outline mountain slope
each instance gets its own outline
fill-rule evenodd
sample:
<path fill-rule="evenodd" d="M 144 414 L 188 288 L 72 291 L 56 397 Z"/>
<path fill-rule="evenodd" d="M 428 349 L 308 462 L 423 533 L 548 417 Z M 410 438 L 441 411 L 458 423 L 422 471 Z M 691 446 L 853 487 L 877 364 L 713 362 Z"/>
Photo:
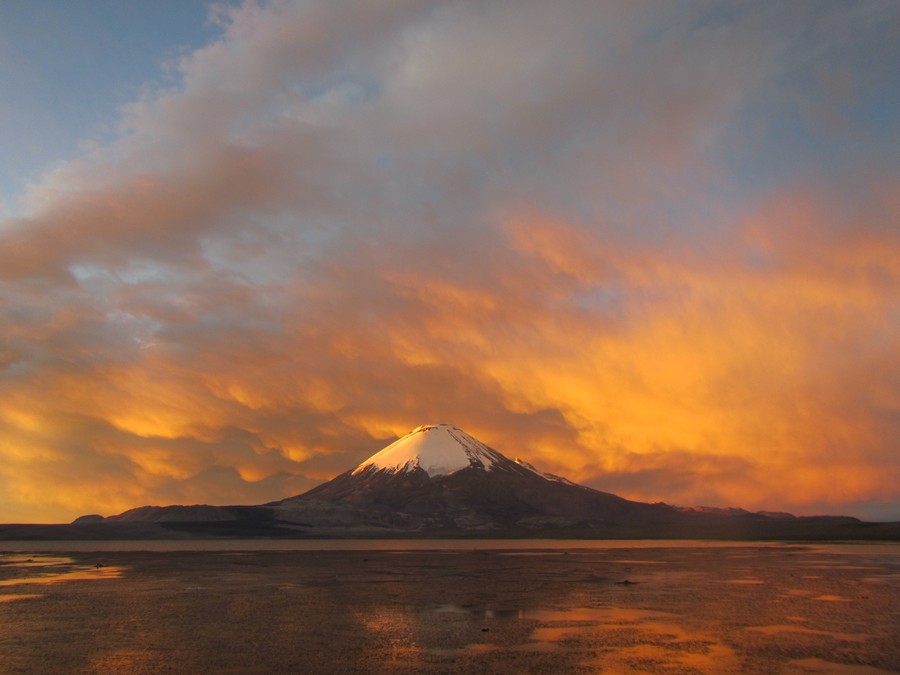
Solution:
<path fill-rule="evenodd" d="M 592 525 L 625 518 L 640 521 L 667 519 L 675 512 L 671 507 L 638 503 L 572 483 L 558 477 L 540 472 L 526 462 L 510 459 L 452 425 L 439 424 L 419 427 L 353 469 L 304 494 L 272 504 L 278 517 L 289 522 L 316 523 L 337 526 L 353 522 L 367 526 L 412 529 L 493 528 Z"/>

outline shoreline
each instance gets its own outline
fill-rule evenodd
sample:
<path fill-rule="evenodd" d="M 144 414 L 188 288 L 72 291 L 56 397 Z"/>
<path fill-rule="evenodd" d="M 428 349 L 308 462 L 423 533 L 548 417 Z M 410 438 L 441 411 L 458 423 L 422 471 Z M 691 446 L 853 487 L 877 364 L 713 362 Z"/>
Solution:
<path fill-rule="evenodd" d="M 207 539 L 137 540 L 133 539 L 113 540 L 0 540 L 0 553 L 27 552 L 43 553 L 108 551 L 113 552 L 214 552 L 241 551 L 253 552 L 286 551 L 390 551 L 399 550 L 420 552 L 437 551 L 485 551 L 520 550 L 557 551 L 574 550 L 597 551 L 620 549 L 686 549 L 802 547 L 807 548 L 858 551 L 871 547 L 882 551 L 894 549 L 900 554 L 900 542 L 875 540 L 775 540 L 771 541 L 659 539 L 496 539 L 376 539 Z"/>

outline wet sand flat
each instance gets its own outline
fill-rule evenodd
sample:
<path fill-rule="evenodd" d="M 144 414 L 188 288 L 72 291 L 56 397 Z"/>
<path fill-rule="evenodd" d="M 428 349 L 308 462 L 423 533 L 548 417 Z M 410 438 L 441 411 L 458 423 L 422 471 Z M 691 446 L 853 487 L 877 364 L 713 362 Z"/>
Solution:
<path fill-rule="evenodd" d="M 679 673 L 861 673 L 900 672 L 900 546 L 866 547 L 852 554 L 805 546 L 579 549 L 576 541 L 569 550 L 321 551 L 237 551 L 0 553 L 0 673 L 323 673 L 374 672 L 557 673 L 622 672 Z"/>

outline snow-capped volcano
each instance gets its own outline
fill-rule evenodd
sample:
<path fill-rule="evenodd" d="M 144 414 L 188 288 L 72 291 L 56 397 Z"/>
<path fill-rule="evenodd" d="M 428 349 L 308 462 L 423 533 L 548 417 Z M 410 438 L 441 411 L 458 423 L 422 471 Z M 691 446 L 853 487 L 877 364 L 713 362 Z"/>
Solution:
<path fill-rule="evenodd" d="M 295 522 L 340 524 L 361 522 L 392 528 L 491 528 L 509 526 L 541 526 L 549 523 L 569 525 L 627 513 L 639 518 L 669 513 L 670 509 L 633 502 L 579 485 L 554 475 L 541 472 L 525 461 L 508 458 L 452 424 L 433 424 L 420 426 L 362 462 L 355 468 L 303 494 L 272 504 L 281 519 Z"/>
<path fill-rule="evenodd" d="M 419 426 L 395 442 L 389 445 L 363 462 L 352 471 L 354 475 L 369 471 L 382 470 L 395 473 L 419 468 L 432 477 L 442 475 L 447 475 L 471 466 L 488 468 L 503 457 L 457 427 L 449 424 L 436 424 Z"/>
<path fill-rule="evenodd" d="M 531 474 L 546 480 L 572 484 L 567 480 L 553 474 L 540 472 L 529 463 L 518 458 L 512 460 L 452 424 L 441 424 L 421 425 L 361 463 L 350 474 L 354 476 L 379 472 L 389 474 L 406 473 L 421 469 L 430 478 L 450 475 L 465 469 L 495 470 Z"/>
<path fill-rule="evenodd" d="M 363 462 L 352 471 L 353 475 L 375 471 L 384 471 L 392 473 L 411 471 L 418 468 L 431 477 L 449 475 L 466 468 L 490 469 L 496 465 L 510 462 L 507 458 L 455 426 L 443 423 L 418 427 Z M 518 464 L 538 474 L 531 466 L 517 460 Z"/>

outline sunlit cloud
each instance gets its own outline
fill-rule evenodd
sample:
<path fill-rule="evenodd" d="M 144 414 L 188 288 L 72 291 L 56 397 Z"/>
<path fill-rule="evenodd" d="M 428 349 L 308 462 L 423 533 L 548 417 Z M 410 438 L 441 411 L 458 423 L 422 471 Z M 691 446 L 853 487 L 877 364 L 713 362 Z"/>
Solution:
<path fill-rule="evenodd" d="M 118 138 L 48 172 L 29 192 L 27 213 L 0 222 L 0 521 L 66 520 L 87 512 L 113 513 L 146 503 L 261 503 L 298 493 L 349 468 L 419 423 L 451 421 L 503 452 L 592 486 L 640 500 L 900 518 L 900 232 L 900 174 L 896 136 L 881 136 L 893 103 L 866 81 L 895 86 L 897 74 L 867 64 L 864 54 L 897 11 L 880 3 L 811 8 L 575 2 L 563 13 L 536 1 L 486 7 L 476 3 L 266 3 L 218 11 L 222 37 L 178 62 L 178 86 L 152 87 L 123 111 Z M 848 141 L 847 125 L 813 122 L 827 113 L 867 130 Z M 789 162 L 783 152 L 786 133 L 795 145 Z M 840 60 L 842 73 L 819 75 Z"/>

